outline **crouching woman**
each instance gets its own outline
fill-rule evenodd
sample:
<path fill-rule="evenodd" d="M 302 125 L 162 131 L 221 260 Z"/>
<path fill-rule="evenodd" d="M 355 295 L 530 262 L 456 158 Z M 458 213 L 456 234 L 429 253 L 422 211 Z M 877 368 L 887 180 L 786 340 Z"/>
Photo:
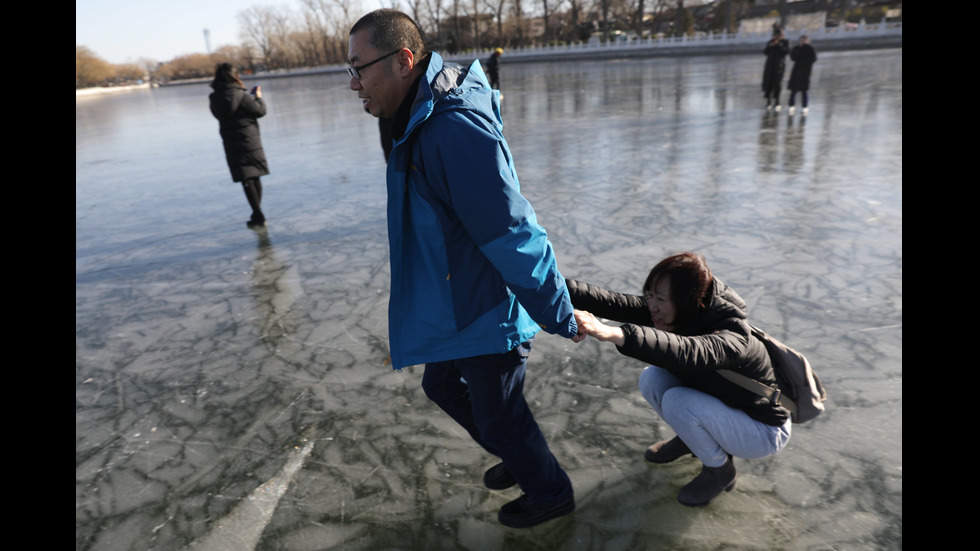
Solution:
<path fill-rule="evenodd" d="M 688 506 L 705 506 L 722 492 L 734 489 L 737 475 L 733 457 L 758 459 L 778 453 L 789 441 L 791 430 L 790 411 L 727 380 L 718 370 L 734 371 L 776 388 L 778 384 L 765 345 L 752 336 L 746 313 L 746 304 L 737 293 L 712 275 L 702 256 L 690 252 L 665 258 L 652 269 L 643 287 L 643 296 L 616 293 L 570 279 L 568 285 L 580 333 L 613 344 L 624 354 L 650 364 L 641 374 L 639 382 L 641 393 L 663 420 L 673 429 L 677 436 L 651 445 L 644 455 L 651 463 L 668 463 L 691 453 L 704 464 L 699 475 L 679 491 L 678 502 Z M 595 316 L 626 324 L 610 327 Z"/>

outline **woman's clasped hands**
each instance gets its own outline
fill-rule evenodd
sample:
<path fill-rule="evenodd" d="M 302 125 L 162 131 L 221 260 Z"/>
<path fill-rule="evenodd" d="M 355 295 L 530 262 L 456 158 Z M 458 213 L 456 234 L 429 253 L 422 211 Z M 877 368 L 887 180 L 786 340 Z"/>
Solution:
<path fill-rule="evenodd" d="M 624 333 L 620 327 L 606 325 L 597 319 L 592 313 L 581 310 L 574 310 L 574 314 L 578 328 L 578 333 L 572 340 L 577 343 L 583 341 L 587 336 L 591 336 L 601 341 L 612 342 L 618 346 L 622 346 L 625 341 Z"/>

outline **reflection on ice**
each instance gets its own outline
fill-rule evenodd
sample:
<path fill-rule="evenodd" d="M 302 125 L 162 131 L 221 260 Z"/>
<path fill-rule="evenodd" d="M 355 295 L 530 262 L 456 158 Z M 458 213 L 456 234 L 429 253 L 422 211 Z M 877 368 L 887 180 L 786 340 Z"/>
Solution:
<path fill-rule="evenodd" d="M 255 549 L 265 527 L 275 512 L 280 500 L 287 490 L 294 477 L 313 448 L 313 441 L 307 441 L 303 446 L 290 453 L 282 470 L 274 477 L 260 486 L 234 508 L 232 512 L 213 525 L 211 531 L 205 536 L 192 543 L 187 549 L 195 551 L 223 551 L 235 549 Z"/>
<path fill-rule="evenodd" d="M 505 133 L 511 143 L 522 185 L 554 242 L 563 274 L 618 290 L 637 290 L 652 261 L 677 250 L 696 250 L 748 301 L 752 320 L 807 354 L 831 393 L 826 415 L 796 428 L 789 447 L 774 458 L 739 463 L 739 487 L 702 510 L 676 504 L 677 489 L 699 469 L 695 460 L 653 467 L 642 461 L 643 449 L 668 431 L 635 390 L 641 365 L 607 347 L 541 336 L 530 359 L 527 395 L 553 449 L 575 484 L 578 508 L 572 516 L 521 532 L 496 523 L 496 510 L 515 494 L 483 489 L 480 475 L 493 461 L 423 396 L 418 367 L 395 372 L 386 365 L 388 271 L 382 158 L 375 121 L 364 114 L 339 75 L 261 81 L 270 114 L 260 122 L 272 172 L 265 182 L 266 233 L 246 231 L 247 206 L 237 185 L 230 182 L 203 84 L 76 101 L 76 549 L 248 549 L 890 549 L 902 546 L 902 53 L 891 50 L 823 54 L 815 67 L 809 116 L 766 113 L 758 83 L 763 61 L 752 56 L 537 64 L 503 66 Z"/>

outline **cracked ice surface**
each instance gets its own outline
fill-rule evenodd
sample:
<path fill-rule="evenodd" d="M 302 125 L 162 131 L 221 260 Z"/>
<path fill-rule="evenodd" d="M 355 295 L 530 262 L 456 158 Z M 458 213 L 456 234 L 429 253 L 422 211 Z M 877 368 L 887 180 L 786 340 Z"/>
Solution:
<path fill-rule="evenodd" d="M 695 460 L 650 467 L 641 458 L 646 445 L 672 434 L 634 388 L 641 364 L 591 340 L 578 345 L 550 335 L 537 338 L 529 366 L 526 394 L 555 453 L 575 483 L 578 507 L 574 515 L 522 532 L 496 523 L 496 510 L 517 494 L 483 489 L 480 476 L 493 462 L 421 394 L 419 367 L 394 372 L 386 365 L 388 277 L 383 164 L 375 120 L 363 113 L 345 78 L 333 75 L 260 81 L 270 112 L 260 123 L 272 173 L 263 179 L 269 230 L 259 235 L 244 228 L 248 210 L 240 187 L 230 181 L 204 84 L 76 100 L 76 550 L 164 550 L 185 548 L 243 549 L 221 531 L 254 514 L 256 549 L 569 549 L 576 550 L 691 549 L 893 549 L 902 545 L 902 52 L 882 51 L 824 53 L 815 67 L 809 116 L 765 113 L 759 85 L 763 56 L 745 56 L 503 65 L 503 116 L 523 188 L 553 240 L 563 274 L 617 290 L 637 292 L 652 263 L 674 251 L 695 250 L 748 301 L 752 320 L 807 354 L 831 393 L 827 414 L 794 429 L 790 445 L 776 457 L 739 463 L 739 487 L 702 510 L 677 505 L 676 493 L 699 469 Z"/>

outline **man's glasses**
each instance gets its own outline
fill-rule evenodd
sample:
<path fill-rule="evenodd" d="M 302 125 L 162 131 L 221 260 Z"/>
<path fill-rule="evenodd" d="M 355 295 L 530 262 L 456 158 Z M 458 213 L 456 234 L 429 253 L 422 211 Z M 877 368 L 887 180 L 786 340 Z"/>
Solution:
<path fill-rule="evenodd" d="M 401 51 L 401 48 L 390 53 L 378 58 L 374 60 L 363 64 L 357 67 L 353 66 L 349 66 L 346 68 L 349 75 L 355 79 L 360 80 L 360 71 L 389 57 Z"/>

